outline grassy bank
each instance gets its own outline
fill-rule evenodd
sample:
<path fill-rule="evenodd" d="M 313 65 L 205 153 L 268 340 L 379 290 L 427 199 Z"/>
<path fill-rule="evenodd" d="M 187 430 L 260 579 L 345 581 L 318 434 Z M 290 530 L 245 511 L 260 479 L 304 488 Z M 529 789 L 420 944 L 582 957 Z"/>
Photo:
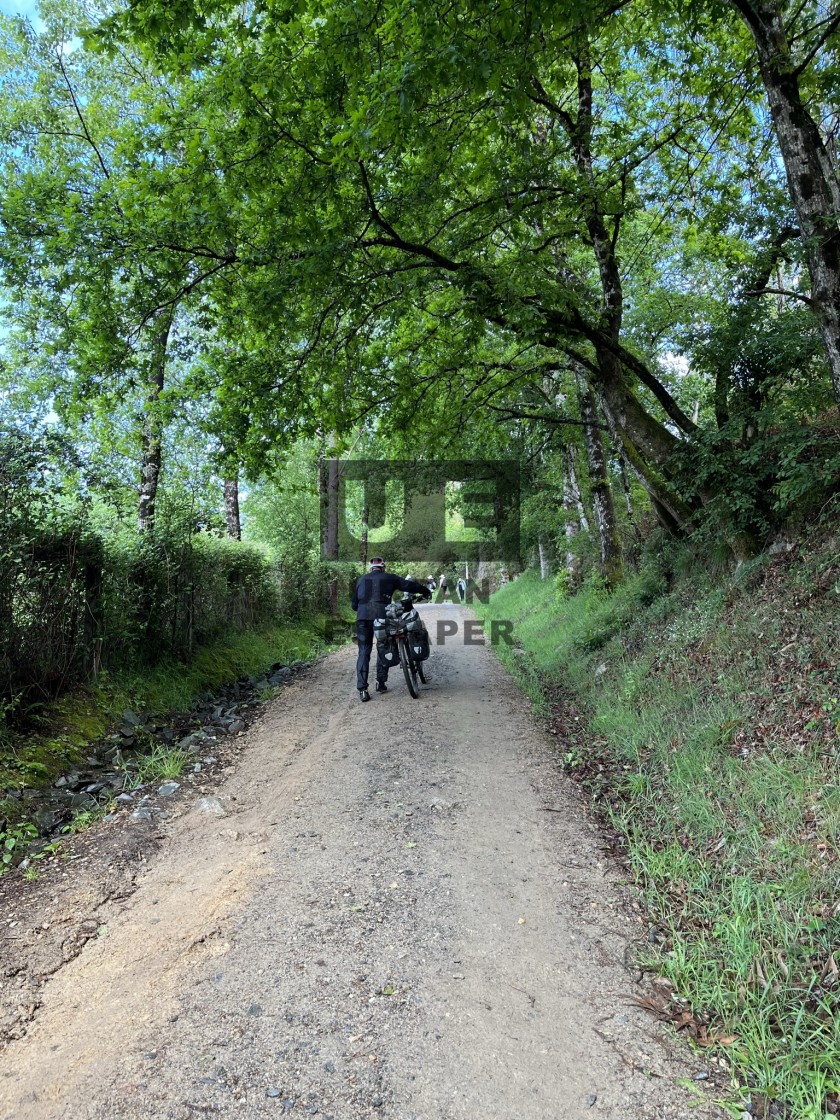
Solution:
<path fill-rule="evenodd" d="M 329 647 L 324 637 L 323 619 L 266 628 L 256 631 L 233 630 L 215 642 L 197 650 L 189 662 L 168 661 L 151 668 L 114 674 L 102 673 L 95 683 L 68 694 L 43 709 L 30 733 L 8 740 L 0 749 L 0 788 L 41 787 L 79 761 L 89 744 L 100 738 L 124 711 L 164 713 L 187 710 L 199 694 L 217 689 L 241 677 L 262 675 L 271 665 L 314 660 Z"/>
<path fill-rule="evenodd" d="M 559 597 L 552 582 L 527 574 L 492 597 L 490 616 L 514 620 L 517 646 L 499 652 L 536 706 L 550 721 L 565 767 L 582 780 L 618 836 L 629 865 L 646 893 L 653 923 L 663 932 L 658 946 L 650 947 L 655 965 L 674 983 L 675 999 L 692 1009 L 694 1033 L 726 1053 L 755 1115 L 776 1115 L 818 1120 L 840 1111 L 840 851 L 840 733 L 840 550 L 835 539 L 773 559 L 762 558 L 732 577 L 665 572 L 654 558 L 613 595 L 591 587 L 570 598 Z"/>

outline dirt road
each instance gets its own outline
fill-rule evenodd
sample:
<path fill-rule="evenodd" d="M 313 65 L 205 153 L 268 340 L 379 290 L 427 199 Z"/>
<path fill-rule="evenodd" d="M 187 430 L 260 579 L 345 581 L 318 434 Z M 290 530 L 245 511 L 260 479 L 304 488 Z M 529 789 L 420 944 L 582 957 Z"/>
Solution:
<path fill-rule="evenodd" d="M 629 943 L 647 931 L 631 917 L 619 875 L 607 865 L 575 792 L 568 790 L 521 696 L 488 649 L 451 641 L 433 650 L 427 690 L 414 702 L 394 672 L 389 693 L 361 706 L 353 689 L 354 648 L 342 651 L 284 690 L 253 728 L 241 763 L 217 792 L 227 815 L 210 817 L 186 798 L 130 898 L 112 900 L 97 913 L 98 934 L 45 985 L 42 1005 L 25 1037 L 13 1043 L 0 1060 L 0 1115 L 5 1120 L 232 1117 L 315 1116 L 337 1120 L 536 1120 L 719 1117 L 712 1105 L 689 1108 L 694 1096 L 677 1082 L 703 1072 L 703 1062 L 675 1043 L 629 1000 L 638 989 L 623 964 Z M 429 618 L 459 616 L 456 607 L 427 609 Z"/>

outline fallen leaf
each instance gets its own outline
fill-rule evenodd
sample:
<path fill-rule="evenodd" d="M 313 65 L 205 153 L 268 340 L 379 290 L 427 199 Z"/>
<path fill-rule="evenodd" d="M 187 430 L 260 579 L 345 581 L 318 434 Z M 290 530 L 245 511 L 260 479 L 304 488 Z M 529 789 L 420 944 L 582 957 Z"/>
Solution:
<path fill-rule="evenodd" d="M 518 922 L 519 925 L 523 925 L 526 924 L 526 919 L 523 917 L 519 917 Z"/>

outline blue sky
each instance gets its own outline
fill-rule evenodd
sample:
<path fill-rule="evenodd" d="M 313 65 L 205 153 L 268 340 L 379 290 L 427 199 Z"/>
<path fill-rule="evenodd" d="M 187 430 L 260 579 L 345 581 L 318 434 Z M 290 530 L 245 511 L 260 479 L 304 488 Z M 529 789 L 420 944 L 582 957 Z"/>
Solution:
<path fill-rule="evenodd" d="M 0 0 L 0 12 L 9 15 L 23 15 L 33 20 L 37 15 L 39 5 L 37 0 Z"/>

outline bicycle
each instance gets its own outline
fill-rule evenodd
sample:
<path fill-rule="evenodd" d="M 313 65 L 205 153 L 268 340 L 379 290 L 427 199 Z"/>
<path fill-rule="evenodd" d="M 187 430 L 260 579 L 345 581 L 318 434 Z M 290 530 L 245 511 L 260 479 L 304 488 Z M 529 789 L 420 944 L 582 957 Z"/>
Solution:
<path fill-rule="evenodd" d="M 408 595 L 401 600 L 388 605 L 385 612 L 384 627 L 380 627 L 378 631 L 385 630 L 386 639 L 394 644 L 402 668 L 409 694 L 415 699 L 419 698 L 418 678 L 421 683 L 427 683 L 423 667 L 424 657 L 418 656 L 424 652 L 428 657 L 428 637 L 421 620 L 414 607 L 414 599 Z"/>

